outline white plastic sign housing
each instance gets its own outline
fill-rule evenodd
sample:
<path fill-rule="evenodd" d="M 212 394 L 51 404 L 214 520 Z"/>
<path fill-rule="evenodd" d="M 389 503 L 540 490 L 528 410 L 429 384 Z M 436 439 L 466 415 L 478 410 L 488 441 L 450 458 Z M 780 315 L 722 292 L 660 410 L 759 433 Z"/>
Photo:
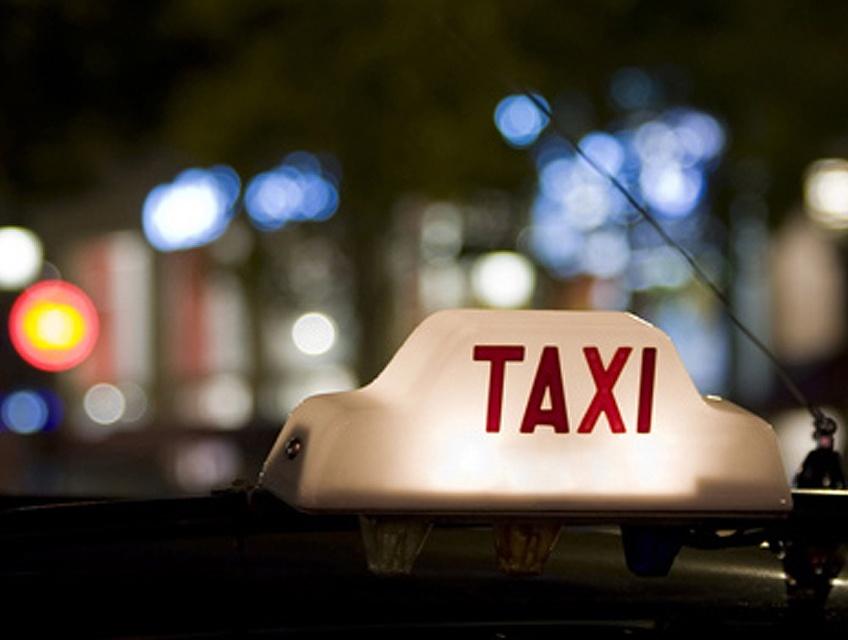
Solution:
<path fill-rule="evenodd" d="M 610 312 L 450 310 L 434 314 L 417 327 L 384 370 L 370 385 L 358 390 L 309 397 L 292 412 L 264 466 L 260 484 L 297 509 L 319 512 L 480 514 L 665 513 L 748 515 L 780 514 L 791 509 L 791 498 L 773 429 L 763 420 L 731 403 L 698 394 L 667 335 L 631 314 Z"/>

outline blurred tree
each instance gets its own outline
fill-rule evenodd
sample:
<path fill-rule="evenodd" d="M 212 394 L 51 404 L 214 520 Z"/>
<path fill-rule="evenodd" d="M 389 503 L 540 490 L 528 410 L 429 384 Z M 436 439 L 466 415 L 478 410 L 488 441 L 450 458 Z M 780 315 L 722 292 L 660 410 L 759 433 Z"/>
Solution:
<path fill-rule="evenodd" d="M 502 143 L 492 124 L 491 111 L 512 78 L 554 99 L 568 90 L 588 95 L 600 125 L 616 114 L 606 95 L 610 75 L 623 65 L 645 66 L 668 78 L 669 99 L 709 109 L 727 120 L 733 138 L 728 159 L 761 158 L 771 174 L 771 209 L 780 215 L 800 195 L 799 175 L 808 161 L 829 151 L 846 133 L 848 100 L 839 71 L 847 46 L 842 32 L 848 13 L 845 3 L 671 2 L 667 0 L 561 3 L 542 0 L 519 2 L 403 2 L 396 0 L 230 2 L 194 0 L 136 3 L 16 1 L 0 5 L 0 44 L 2 48 L 0 148 L 0 219 L 11 219 L 32 199 L 84 187 L 115 159 L 162 148 L 197 163 L 230 162 L 246 177 L 275 164 L 283 153 L 299 148 L 332 152 L 344 170 L 341 219 L 357 276 L 357 306 L 363 321 L 361 374 L 367 378 L 384 364 L 388 293 L 383 243 L 392 205 L 403 193 L 416 192 L 436 197 L 462 196 L 484 186 L 517 190 L 532 177 L 531 163 Z M 455 44 L 448 30 L 460 35 L 473 53 Z"/>

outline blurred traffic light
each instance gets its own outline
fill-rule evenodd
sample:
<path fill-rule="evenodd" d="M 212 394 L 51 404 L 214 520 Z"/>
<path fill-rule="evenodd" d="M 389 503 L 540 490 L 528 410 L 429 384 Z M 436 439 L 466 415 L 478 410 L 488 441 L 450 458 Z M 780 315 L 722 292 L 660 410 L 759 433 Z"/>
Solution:
<path fill-rule="evenodd" d="M 12 343 L 19 355 L 33 367 L 47 371 L 63 371 L 74 367 L 87 358 L 96 344 L 99 326 L 98 316 L 93 304 L 87 295 L 77 287 L 66 282 L 57 280 L 44 280 L 25 290 L 13 304 L 9 318 L 9 330 Z"/>

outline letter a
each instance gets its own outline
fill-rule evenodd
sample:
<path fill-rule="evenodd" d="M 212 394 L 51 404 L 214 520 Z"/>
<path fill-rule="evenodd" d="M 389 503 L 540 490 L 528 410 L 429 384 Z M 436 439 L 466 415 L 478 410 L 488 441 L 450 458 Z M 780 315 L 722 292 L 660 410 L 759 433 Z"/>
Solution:
<path fill-rule="evenodd" d="M 556 433 L 568 433 L 568 421 L 566 412 L 565 397 L 558 351 L 556 346 L 546 346 L 542 352 L 539 364 L 528 400 L 520 430 L 523 433 L 533 433 L 537 425 L 541 424 L 553 426 Z M 542 404 L 545 398 L 546 392 L 550 394 L 551 405 L 550 409 L 543 409 Z"/>

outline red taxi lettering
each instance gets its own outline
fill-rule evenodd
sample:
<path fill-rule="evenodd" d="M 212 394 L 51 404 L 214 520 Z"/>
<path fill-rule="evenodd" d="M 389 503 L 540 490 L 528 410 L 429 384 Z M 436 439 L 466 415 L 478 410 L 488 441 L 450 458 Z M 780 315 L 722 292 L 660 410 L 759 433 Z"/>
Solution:
<path fill-rule="evenodd" d="M 479 345 L 474 347 L 473 357 L 474 361 L 491 361 L 486 431 L 492 433 L 499 433 L 500 425 L 506 362 L 523 362 L 525 350 L 523 346 L 511 346 Z"/>
<path fill-rule="evenodd" d="M 533 433 L 539 425 L 552 426 L 555 433 L 569 433 L 565 391 L 558 348 L 550 345 L 543 348 L 520 426 L 520 433 Z M 613 390 L 632 352 L 632 347 L 619 347 L 605 368 L 598 348 L 593 346 L 582 349 L 595 386 L 595 393 L 577 429 L 577 433 L 591 433 L 601 415 L 605 415 L 612 433 L 625 433 L 626 429 Z M 507 362 L 523 362 L 526 347 L 518 345 L 475 345 L 473 352 L 473 360 L 490 362 L 489 390 L 486 423 L 486 432 L 499 433 L 501 420 Z M 641 352 L 636 429 L 637 433 L 651 433 L 657 350 L 653 347 L 644 347 Z M 544 409 L 545 399 L 549 397 L 549 407 Z"/>
<path fill-rule="evenodd" d="M 543 350 L 525 411 L 520 430 L 523 433 L 533 433 L 537 425 L 541 424 L 553 426 L 556 433 L 568 433 L 568 423 L 566 411 L 564 387 L 562 379 L 558 349 L 554 346 L 546 346 Z M 547 393 L 550 397 L 550 409 L 541 408 Z"/>
<path fill-rule="evenodd" d="M 586 347 L 583 351 L 596 388 L 595 394 L 578 428 L 578 433 L 590 433 L 602 412 L 606 415 L 609 425 L 613 433 L 624 433 L 625 429 L 621 415 L 614 396 L 612 390 L 632 350 L 630 347 L 622 347 L 617 350 L 608 368 L 604 367 L 597 347 Z"/>
<path fill-rule="evenodd" d="M 651 428 L 653 396 L 655 374 L 656 352 L 656 348 L 652 347 L 648 347 L 642 349 L 642 359 L 640 375 L 640 385 L 638 411 L 637 428 L 637 433 L 649 433 Z"/>

